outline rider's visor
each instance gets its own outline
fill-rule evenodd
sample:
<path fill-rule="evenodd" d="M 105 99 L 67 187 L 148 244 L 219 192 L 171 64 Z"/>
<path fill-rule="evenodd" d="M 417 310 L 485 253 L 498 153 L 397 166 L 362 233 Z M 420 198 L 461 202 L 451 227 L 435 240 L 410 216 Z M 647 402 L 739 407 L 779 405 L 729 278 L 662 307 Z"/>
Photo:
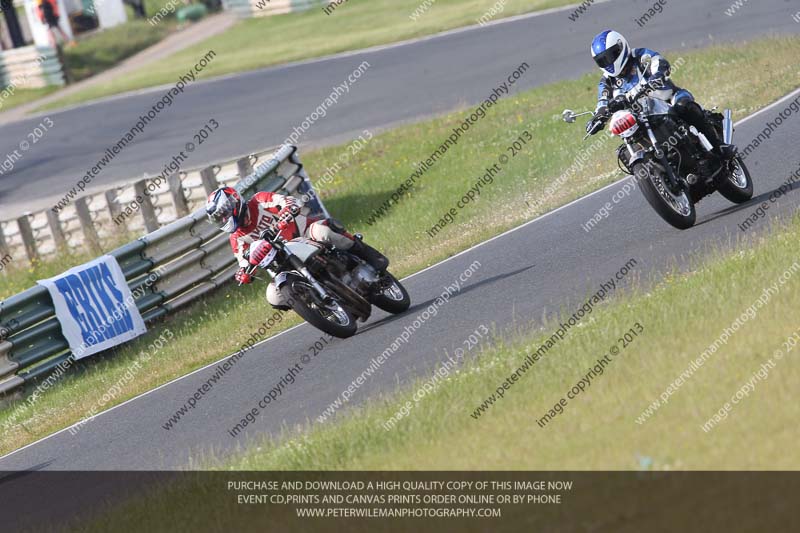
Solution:
<path fill-rule="evenodd" d="M 236 230 L 235 209 L 229 199 L 220 199 L 219 203 L 216 204 L 213 209 L 207 210 L 208 220 L 219 229 L 227 233 L 231 233 Z"/>
<path fill-rule="evenodd" d="M 614 64 L 614 63 L 619 57 L 622 51 L 623 46 L 622 43 L 618 43 L 593 57 L 596 63 L 600 68 L 604 69 Z"/>
<path fill-rule="evenodd" d="M 230 212 L 226 210 L 222 209 L 218 209 L 212 213 L 209 213 L 208 217 L 212 223 L 218 227 L 221 227 L 230 217 Z"/>

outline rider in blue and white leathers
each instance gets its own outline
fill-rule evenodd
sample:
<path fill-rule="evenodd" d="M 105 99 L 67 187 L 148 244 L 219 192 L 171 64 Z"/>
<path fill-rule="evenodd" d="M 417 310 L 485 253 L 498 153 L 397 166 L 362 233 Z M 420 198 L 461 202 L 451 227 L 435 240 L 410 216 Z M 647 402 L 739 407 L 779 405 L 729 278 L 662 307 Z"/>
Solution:
<path fill-rule="evenodd" d="M 594 134 L 602 130 L 604 125 L 612 113 L 622 108 L 622 102 L 614 97 L 628 93 L 643 79 L 645 83 L 639 90 L 640 95 L 645 94 L 671 104 L 670 112 L 701 132 L 711 143 L 715 155 L 725 161 L 733 156 L 733 147 L 723 144 L 714 127 L 706 120 L 703 110 L 690 92 L 675 85 L 670 79 L 670 64 L 662 55 L 655 51 L 645 48 L 631 49 L 625 37 L 613 30 L 606 30 L 597 35 L 593 40 L 591 48 L 593 58 L 603 72 L 603 77 L 598 86 L 598 100 L 595 117 L 587 125 L 587 133 Z"/>

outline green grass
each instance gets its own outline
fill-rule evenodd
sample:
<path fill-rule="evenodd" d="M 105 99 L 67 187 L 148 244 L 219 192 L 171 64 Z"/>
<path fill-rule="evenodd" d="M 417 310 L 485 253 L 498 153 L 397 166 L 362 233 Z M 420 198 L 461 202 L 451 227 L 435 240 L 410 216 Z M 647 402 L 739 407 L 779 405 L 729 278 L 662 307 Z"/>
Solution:
<path fill-rule="evenodd" d="M 160 9 L 167 7 L 171 0 L 145 0 L 145 10 L 148 18 L 151 18 L 157 14 Z M 175 11 L 184 5 L 184 2 L 172 1 L 175 10 L 171 13 L 168 13 L 162 20 L 169 18 L 175 18 Z M 203 1 L 198 3 L 204 3 Z M 130 6 L 126 6 L 126 8 Z"/>
<path fill-rule="evenodd" d="M 38 99 L 59 90 L 58 86 L 50 86 L 46 87 L 33 89 L 15 88 L 12 93 L 10 88 L 6 87 L 2 89 L 8 96 L 0 99 L 0 111 L 8 110 Z"/>
<path fill-rule="evenodd" d="M 76 82 L 97 74 L 115 66 L 125 59 L 158 42 L 173 30 L 174 25 L 166 22 L 153 26 L 145 20 L 132 20 L 124 24 L 95 33 L 79 41 L 76 47 L 65 48 L 64 53 L 68 69 Z"/>
<path fill-rule="evenodd" d="M 414 163 L 428 156 L 462 120 L 463 111 L 377 135 L 320 189 L 329 210 L 353 229 L 365 232 L 367 240 L 386 252 L 392 260 L 395 274 L 406 275 L 604 185 L 617 177 L 611 141 L 591 159 L 584 169 L 569 178 L 534 211 L 525 203 L 542 197 L 544 189 L 569 166 L 581 148 L 582 126 L 561 124 L 558 117 L 563 107 L 587 108 L 592 104 L 597 76 L 593 75 L 540 88 L 503 100 L 489 111 L 485 119 L 475 125 L 389 214 L 370 227 L 367 216 L 414 170 Z M 798 87 L 798 72 L 791 69 L 792 60 L 800 51 L 800 38 L 764 40 L 736 47 L 727 46 L 683 54 L 686 63 L 675 75 L 676 82 L 691 89 L 703 104 L 730 105 L 739 119 Z M 233 352 L 252 333 L 254 312 L 269 312 L 263 298 L 263 284 L 241 290 L 233 287 L 214 295 L 170 319 L 166 325 L 176 332 L 176 337 L 113 402 L 118 403 Z M 4 435 L 0 451 L 9 451 L 79 420 L 88 408 L 131 364 L 156 335 L 152 333 L 137 343 L 121 348 L 115 356 L 86 362 L 84 374 L 71 376 L 42 396 L 34 408 Z M 448 227 L 433 240 L 424 233 L 448 207 L 455 203 L 526 127 L 534 139 L 521 156 L 514 157 L 476 203 L 459 212 L 457 224 Z M 337 161 L 347 147 L 339 146 L 300 155 L 313 179 Z M 0 427 L 10 418 L 10 408 L 0 409 Z M 13 281 L 19 273 L 9 272 L 8 279 L 17 287 L 31 280 Z M 775 73 L 769 77 L 748 76 L 754 70 Z M 748 86 L 734 92 L 729 86 L 739 84 L 748 79 Z M 164 406 L 165 419 L 173 406 Z M 653 215 L 652 224 L 663 223 Z M 285 324 L 298 323 L 294 317 Z M 60 268 L 71 266 L 63 261 Z"/>
<path fill-rule="evenodd" d="M 119 79 L 91 87 L 47 105 L 41 109 L 50 109 L 129 91 L 173 82 L 210 49 L 217 53 L 215 60 L 198 76 L 203 79 L 299 60 L 432 34 L 449 29 L 474 24 L 497 0 L 438 0 L 415 22 L 408 17 L 421 4 L 420 0 L 350 0 L 331 15 L 326 15 L 319 6 L 304 12 L 243 20 L 223 33 Z M 497 18 L 574 3 L 574 0 L 508 0 L 505 9 Z"/>

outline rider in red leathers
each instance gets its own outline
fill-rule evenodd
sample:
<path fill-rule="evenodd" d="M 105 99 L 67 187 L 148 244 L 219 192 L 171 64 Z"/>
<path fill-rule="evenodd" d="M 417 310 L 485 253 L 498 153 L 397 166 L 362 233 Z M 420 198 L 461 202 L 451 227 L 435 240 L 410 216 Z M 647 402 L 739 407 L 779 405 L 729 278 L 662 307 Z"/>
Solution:
<path fill-rule="evenodd" d="M 230 234 L 230 244 L 240 267 L 234 278 L 242 284 L 252 283 L 252 277 L 246 271 L 247 267 L 259 264 L 271 250 L 271 243 L 260 239 L 261 232 L 270 227 L 275 227 L 286 241 L 301 236 L 351 253 L 368 263 L 379 272 L 384 272 L 388 266 L 388 259 L 379 252 L 348 233 L 335 221 L 313 219 L 300 214 L 302 204 L 294 197 L 271 192 L 258 192 L 246 203 L 236 190 L 230 187 L 221 187 L 209 195 L 206 210 L 209 220 L 221 230 Z M 272 281 L 267 288 L 267 298 L 270 304 L 279 309 L 288 309 L 285 300 Z"/>

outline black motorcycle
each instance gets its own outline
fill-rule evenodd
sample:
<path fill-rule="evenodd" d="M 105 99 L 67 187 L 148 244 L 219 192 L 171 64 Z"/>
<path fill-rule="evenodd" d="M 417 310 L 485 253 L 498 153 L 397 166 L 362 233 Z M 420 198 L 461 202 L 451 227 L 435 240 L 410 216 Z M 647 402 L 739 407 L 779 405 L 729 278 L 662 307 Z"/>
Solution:
<path fill-rule="evenodd" d="M 250 275 L 260 267 L 271 275 L 278 289 L 294 311 L 313 326 L 335 337 L 348 338 L 357 332 L 357 320 L 365 321 L 370 317 L 373 305 L 385 311 L 396 314 L 406 311 L 410 305 L 410 298 L 404 286 L 390 272 L 378 272 L 371 266 L 359 258 L 347 252 L 304 238 L 284 240 L 275 228 L 269 228 L 261 233 L 261 237 L 273 246 L 268 254 L 258 265 L 249 267 L 247 271 Z M 358 233 L 355 237 L 360 240 Z"/>
<path fill-rule="evenodd" d="M 741 203 L 748 201 L 753 196 L 753 184 L 750 174 L 741 157 L 737 155 L 727 162 L 723 162 L 713 154 L 711 143 L 704 135 L 671 114 L 669 104 L 641 92 L 641 87 L 636 87 L 627 94 L 616 96 L 612 106 L 619 109 L 608 120 L 610 132 L 626 141 L 617 149 L 618 165 L 623 171 L 634 176 L 646 200 L 663 219 L 678 229 L 689 229 L 696 221 L 695 203 L 718 190 L 730 202 Z M 723 115 L 712 110 L 705 110 L 706 120 L 713 126 L 724 143 L 732 144 L 733 126 L 729 109 Z M 595 114 L 591 111 L 577 114 L 568 108 L 561 116 L 566 123 L 573 123 L 578 116 Z"/>

